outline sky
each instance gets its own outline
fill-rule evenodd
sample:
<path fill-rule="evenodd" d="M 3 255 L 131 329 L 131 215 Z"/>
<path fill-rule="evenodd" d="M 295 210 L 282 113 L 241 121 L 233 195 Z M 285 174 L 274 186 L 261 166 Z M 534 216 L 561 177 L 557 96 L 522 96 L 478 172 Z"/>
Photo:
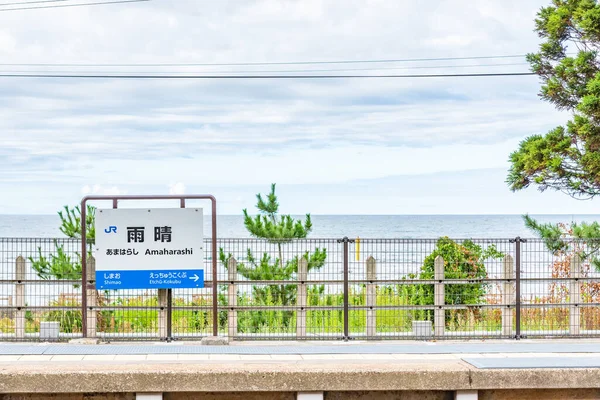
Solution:
<path fill-rule="evenodd" d="M 569 118 L 538 98 L 539 80 L 534 76 L 508 77 L 303 80 L 155 80 L 0 78 L 0 214 L 53 214 L 65 204 L 77 204 L 85 194 L 215 194 L 222 214 L 239 214 L 243 208 L 253 209 L 256 192 L 268 192 L 270 183 L 277 183 L 282 212 L 324 214 L 596 214 L 596 202 L 574 200 L 558 192 L 539 193 L 533 188 L 513 194 L 505 183 L 509 155 L 528 135 L 545 133 Z M 0 12 L 0 69 L 5 72 L 108 73 L 195 73 L 309 71 L 338 74 L 528 72 L 524 58 L 509 58 L 382 63 L 244 66 L 163 66 L 167 64 L 197 64 L 443 58 L 517 55 L 535 51 L 540 40 L 533 31 L 535 13 L 550 0 L 448 0 L 410 1 L 384 0 L 155 0 L 141 3 Z M 89 66 L 18 66 L 6 64 L 93 64 Z"/>

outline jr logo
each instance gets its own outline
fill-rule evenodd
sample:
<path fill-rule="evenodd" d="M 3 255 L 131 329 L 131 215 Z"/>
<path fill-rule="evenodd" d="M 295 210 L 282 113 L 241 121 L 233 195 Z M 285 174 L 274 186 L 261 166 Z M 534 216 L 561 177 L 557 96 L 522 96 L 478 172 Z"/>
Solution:
<path fill-rule="evenodd" d="M 117 227 L 115 226 L 110 226 L 104 230 L 106 234 L 107 233 L 117 233 Z"/>

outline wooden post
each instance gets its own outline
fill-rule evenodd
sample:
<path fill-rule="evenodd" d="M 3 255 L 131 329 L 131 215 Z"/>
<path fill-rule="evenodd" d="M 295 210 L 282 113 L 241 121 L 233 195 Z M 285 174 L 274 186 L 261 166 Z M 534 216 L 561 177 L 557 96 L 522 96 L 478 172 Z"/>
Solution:
<path fill-rule="evenodd" d="M 15 305 L 17 309 L 16 313 L 15 330 L 16 338 L 21 339 L 25 337 L 25 329 L 26 325 L 25 312 L 25 284 L 21 282 L 26 279 L 25 266 L 25 260 L 22 256 L 18 256 L 16 260 L 15 271 L 15 279 L 17 282 L 15 286 L 15 295 L 16 299 Z"/>
<path fill-rule="evenodd" d="M 7 305 L 10 308 L 7 314 L 8 314 L 8 318 L 12 320 L 13 319 L 15 318 L 15 313 L 13 308 L 14 306 L 13 299 L 13 295 L 9 295 L 4 299 L 6 299 Z"/>
<path fill-rule="evenodd" d="M 158 323 L 159 335 L 160 339 L 167 339 L 168 334 L 167 329 L 167 317 L 168 319 L 167 310 L 167 301 L 168 303 L 167 294 L 167 289 L 158 289 L 158 304 L 159 308 L 158 315 Z"/>
<path fill-rule="evenodd" d="M 575 278 L 578 280 L 571 280 L 570 283 L 570 320 L 569 333 L 572 335 L 580 335 L 580 309 L 579 305 L 581 302 L 581 288 L 580 281 L 577 279 L 581 277 L 581 260 L 579 255 L 577 253 L 571 257 L 570 264 L 570 278 Z"/>
<path fill-rule="evenodd" d="M 306 338 L 306 316 L 307 294 L 307 285 L 306 285 L 308 265 L 306 258 L 302 257 L 298 263 L 298 271 L 297 278 L 298 282 L 297 289 L 297 319 L 296 323 L 297 333 L 297 338 L 302 339 Z"/>
<path fill-rule="evenodd" d="M 367 277 L 366 294 L 367 316 L 366 314 L 367 337 L 369 339 L 374 339 L 377 333 L 376 322 L 376 284 L 374 281 L 377 279 L 376 274 L 376 261 L 371 255 L 366 262 L 366 273 Z"/>
<path fill-rule="evenodd" d="M 90 256 L 86 264 L 87 276 L 89 287 L 84 288 L 83 292 L 87 297 L 87 305 L 88 309 L 87 316 L 88 320 L 86 329 L 87 329 L 87 338 L 95 338 L 97 335 L 97 303 L 98 293 L 96 289 L 96 281 L 95 258 Z"/>
<path fill-rule="evenodd" d="M 514 277 L 513 267 L 514 263 L 513 257 L 510 255 L 506 255 L 503 260 L 503 277 L 506 281 L 503 283 L 502 298 L 502 336 L 513 336 L 513 311 L 515 302 L 514 285 L 512 281 Z"/>
<path fill-rule="evenodd" d="M 445 326 L 445 310 L 442 308 L 445 303 L 445 290 L 443 281 L 445 276 L 444 267 L 444 259 L 440 256 L 436 256 L 434 263 L 434 277 L 435 281 L 434 288 L 434 334 L 436 337 L 440 337 L 444 336 Z"/>
<path fill-rule="evenodd" d="M 228 303 L 229 307 L 228 318 L 228 335 L 230 339 L 233 339 L 237 334 L 237 285 L 233 282 L 237 280 L 237 262 L 235 258 L 231 257 L 228 261 L 228 277 L 230 282 L 228 286 Z"/>

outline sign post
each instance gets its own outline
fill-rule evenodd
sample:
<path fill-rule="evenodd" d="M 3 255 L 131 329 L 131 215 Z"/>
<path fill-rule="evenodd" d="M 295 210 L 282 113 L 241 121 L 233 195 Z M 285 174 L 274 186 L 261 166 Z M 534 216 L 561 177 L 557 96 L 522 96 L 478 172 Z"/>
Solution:
<path fill-rule="evenodd" d="M 204 288 L 203 212 L 201 208 L 179 208 L 177 209 L 98 209 L 96 215 L 96 232 L 95 239 L 96 261 L 96 285 L 98 289 L 161 289 L 184 288 Z"/>
<path fill-rule="evenodd" d="M 205 194 L 194 194 L 190 195 L 93 195 L 85 196 L 81 202 L 81 248 L 82 254 L 88 254 L 87 241 L 87 205 L 89 201 L 95 200 L 102 201 L 111 200 L 113 209 L 117 209 L 119 200 L 180 200 L 180 208 L 185 208 L 185 202 L 187 199 L 192 200 L 209 200 L 211 204 L 211 280 L 210 285 L 212 289 L 212 326 L 213 336 L 218 336 L 218 308 L 217 261 L 218 257 L 217 252 L 217 203 L 216 199 L 213 195 Z M 87 256 L 82 256 L 82 284 L 84 288 L 95 289 L 96 286 L 87 274 Z M 88 308 L 87 296 L 83 296 L 81 308 L 82 310 L 82 329 L 83 337 L 88 337 L 88 332 L 87 328 Z M 167 289 L 168 298 L 171 298 L 171 289 Z M 171 324 L 170 318 L 168 318 L 167 327 Z M 169 331 L 166 338 L 170 337 Z"/>

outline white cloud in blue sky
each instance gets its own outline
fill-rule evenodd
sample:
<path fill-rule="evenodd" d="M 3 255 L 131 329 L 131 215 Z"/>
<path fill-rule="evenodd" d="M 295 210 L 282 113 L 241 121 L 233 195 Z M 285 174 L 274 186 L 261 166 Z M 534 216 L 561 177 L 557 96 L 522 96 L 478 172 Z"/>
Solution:
<path fill-rule="evenodd" d="M 216 193 L 223 213 L 231 214 L 253 205 L 255 191 L 268 189 L 269 182 L 279 183 L 287 212 L 340 213 L 574 213 L 595 212 L 592 202 L 578 202 L 559 194 L 511 193 L 504 183 L 508 155 L 526 135 L 548 131 L 567 117 L 536 97 L 540 86 L 536 77 L 430 79 L 215 81 L 0 79 L 0 213 L 52 213 L 63 204 L 76 204 L 84 193 Z M 187 0 L 170 1 L 158 0 L 145 3 L 0 13 L 0 61 L 7 63 L 212 63 L 354 59 L 397 59 L 522 54 L 536 50 L 538 39 L 532 30 L 534 14 L 548 1 L 433 1 L 423 2 L 384 0 L 243 0 L 223 2 Z M 523 63 L 522 59 L 499 59 L 386 64 L 399 70 L 353 71 L 357 73 L 398 73 L 483 72 L 476 64 Z M 154 71 L 211 73 L 233 69 L 229 67 L 104 67 L 86 68 L 33 66 L 19 70 L 141 72 Z M 246 66 L 237 70 L 344 69 L 375 67 L 364 65 Z M 485 67 L 485 71 L 526 71 L 527 65 L 507 65 L 498 67 Z M 454 69 L 405 69 L 414 66 L 442 66 L 450 64 L 468 66 Z M 7 72 L 17 67 L 1 66 Z"/>

